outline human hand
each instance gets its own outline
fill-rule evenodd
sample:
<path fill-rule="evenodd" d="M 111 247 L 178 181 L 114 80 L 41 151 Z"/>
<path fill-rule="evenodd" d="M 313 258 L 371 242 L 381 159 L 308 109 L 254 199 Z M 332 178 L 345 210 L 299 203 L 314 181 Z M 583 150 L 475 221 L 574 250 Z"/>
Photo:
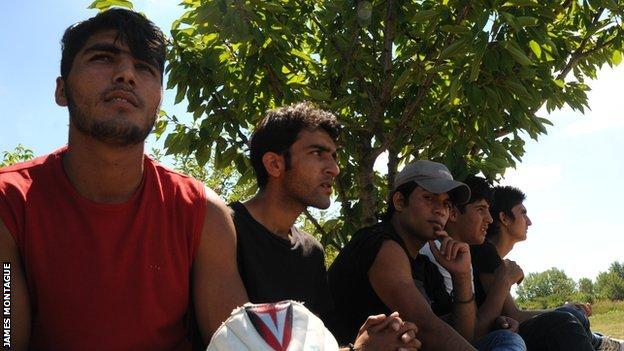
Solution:
<path fill-rule="evenodd" d="M 365 323 L 361 326 L 354 344 L 354 348 L 359 351 L 387 350 L 410 351 L 419 350 L 422 346 L 420 342 L 416 337 L 417 328 L 416 325 L 410 322 L 403 322 L 399 316 L 397 311 L 388 316 L 383 315 L 369 316 Z"/>
<path fill-rule="evenodd" d="M 514 261 L 508 259 L 504 259 L 494 273 L 495 275 L 495 279 L 500 279 L 508 282 L 510 286 L 517 283 L 518 285 L 524 278 L 524 274 L 522 270 L 518 264 Z"/>
<path fill-rule="evenodd" d="M 591 304 L 587 303 L 575 303 L 567 302 L 561 307 L 565 307 L 574 308 L 583 311 L 586 316 L 586 317 L 590 317 L 592 315 L 592 311 Z"/>
<path fill-rule="evenodd" d="M 510 317 L 504 316 L 498 316 L 495 321 L 494 329 L 496 330 L 500 329 L 504 329 L 512 331 L 517 333 L 519 330 L 519 322 L 516 320 Z"/>
<path fill-rule="evenodd" d="M 452 274 L 470 274 L 471 266 L 470 252 L 468 244 L 457 241 L 449 237 L 445 231 L 438 231 L 436 234 L 440 243 L 440 248 L 437 247 L 435 241 L 429 241 L 430 248 L 437 262 L 450 272 Z"/>

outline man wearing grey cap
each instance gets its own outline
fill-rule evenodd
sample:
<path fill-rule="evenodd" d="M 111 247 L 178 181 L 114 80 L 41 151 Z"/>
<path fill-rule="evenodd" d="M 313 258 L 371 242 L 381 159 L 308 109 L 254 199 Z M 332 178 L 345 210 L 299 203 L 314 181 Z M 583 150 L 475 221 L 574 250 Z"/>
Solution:
<path fill-rule="evenodd" d="M 454 180 L 448 169 L 442 164 L 420 159 L 408 165 L 397 175 L 387 211 L 380 223 L 359 230 L 341 252 L 329 269 L 329 282 L 336 308 L 342 319 L 332 326 L 334 334 L 339 339 L 347 340 L 356 334 L 359 322 L 364 316 L 396 310 L 406 319 L 418 325 L 418 336 L 425 350 L 474 350 L 472 345 L 475 329 L 475 308 L 471 282 L 470 254 L 468 245 L 452 240 L 444 230 L 450 209 L 455 204 L 464 204 L 470 197 L 470 189 L 464 184 Z M 509 343 L 505 335 L 496 335 L 475 344 L 479 350 L 526 350 L 520 338 L 518 343 L 508 331 L 513 342 Z M 446 292 L 442 278 L 434 264 L 417 252 L 425 245 L 429 245 L 437 261 L 451 273 L 454 289 L 450 295 Z M 439 317 L 435 314 L 440 311 L 452 311 L 448 315 Z M 439 248 L 434 244 L 435 240 L 440 242 Z"/>

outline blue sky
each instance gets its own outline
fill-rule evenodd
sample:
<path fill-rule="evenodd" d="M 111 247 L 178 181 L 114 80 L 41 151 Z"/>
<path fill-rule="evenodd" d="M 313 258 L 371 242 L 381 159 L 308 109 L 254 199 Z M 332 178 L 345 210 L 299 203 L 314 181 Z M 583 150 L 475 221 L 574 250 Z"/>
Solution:
<path fill-rule="evenodd" d="M 589 95 L 591 109 L 584 116 L 567 109 L 546 116 L 555 124 L 538 142 L 528 141 L 523 162 L 515 169 L 508 170 L 503 183 L 518 186 L 528 194 L 525 204 L 533 223 L 526 242 L 518 244 L 510 256 L 520 264 L 526 273 L 545 270 L 551 267 L 561 268 L 573 278 L 587 277 L 594 278 L 599 271 L 605 271 L 613 260 L 624 261 L 624 156 L 624 99 L 619 85 L 624 82 L 624 65 L 615 69 L 605 68 L 599 73 L 599 79 L 591 83 L 593 90 Z M 0 3 L 2 18 L 0 22 L 0 79 L 0 152 L 12 149 L 20 143 L 34 150 L 37 155 L 48 153 L 66 142 L 68 118 L 66 110 L 56 105 L 53 97 L 55 80 L 59 73 L 60 51 L 59 41 L 65 28 L 75 22 L 94 15 L 97 11 L 85 9 L 91 1 L 61 0 L 52 2 L 38 0 L 34 1 L 4 1 Z M 173 0 L 134 0 L 135 9 L 144 12 L 168 34 L 171 22 L 183 12 Z M 172 106 L 174 94 L 165 90 L 164 109 L 177 115 L 184 114 L 185 106 Z M 150 138 L 149 145 L 155 145 Z"/>

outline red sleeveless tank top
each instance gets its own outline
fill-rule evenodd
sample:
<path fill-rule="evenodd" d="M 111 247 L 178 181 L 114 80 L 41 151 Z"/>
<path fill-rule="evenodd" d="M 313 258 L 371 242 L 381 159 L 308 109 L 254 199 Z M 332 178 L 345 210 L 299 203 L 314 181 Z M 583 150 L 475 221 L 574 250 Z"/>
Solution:
<path fill-rule="evenodd" d="M 61 160 L 64 148 L 52 154 L 0 170 L 0 218 L 11 233 L 19 248 L 29 291 L 32 316 L 31 349 L 40 350 L 189 350 L 187 324 L 190 290 L 190 274 L 205 216 L 206 197 L 203 185 L 197 181 L 162 167 L 145 156 L 143 182 L 131 199 L 122 204 L 103 204 L 90 201 L 79 194 L 69 181 L 63 169 Z"/>

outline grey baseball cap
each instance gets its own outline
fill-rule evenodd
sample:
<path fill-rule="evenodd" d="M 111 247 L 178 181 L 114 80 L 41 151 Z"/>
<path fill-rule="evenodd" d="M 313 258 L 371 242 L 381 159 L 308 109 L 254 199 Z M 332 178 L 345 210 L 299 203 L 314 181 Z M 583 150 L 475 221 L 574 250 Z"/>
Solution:
<path fill-rule="evenodd" d="M 405 183 L 414 182 L 429 192 L 437 194 L 448 193 L 455 204 L 464 204 L 469 201 L 471 193 L 469 187 L 465 184 L 455 180 L 446 166 L 440 163 L 424 160 L 418 160 L 407 165 L 396 175 L 394 183 L 394 190 Z"/>

